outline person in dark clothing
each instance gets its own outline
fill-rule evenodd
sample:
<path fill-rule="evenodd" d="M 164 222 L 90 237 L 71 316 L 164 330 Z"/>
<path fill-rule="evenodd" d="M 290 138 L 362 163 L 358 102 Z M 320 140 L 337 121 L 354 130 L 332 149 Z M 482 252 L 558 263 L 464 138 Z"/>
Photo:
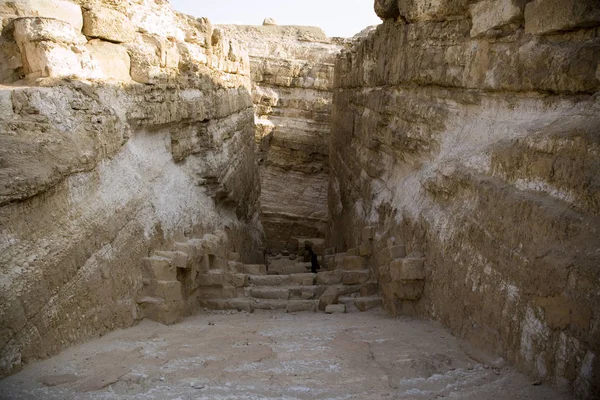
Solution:
<path fill-rule="evenodd" d="M 306 244 L 306 249 L 309 255 L 311 264 L 311 272 L 313 273 L 317 273 L 317 270 L 321 268 L 320 267 L 317 254 L 313 251 L 311 246 L 307 245 Z"/>

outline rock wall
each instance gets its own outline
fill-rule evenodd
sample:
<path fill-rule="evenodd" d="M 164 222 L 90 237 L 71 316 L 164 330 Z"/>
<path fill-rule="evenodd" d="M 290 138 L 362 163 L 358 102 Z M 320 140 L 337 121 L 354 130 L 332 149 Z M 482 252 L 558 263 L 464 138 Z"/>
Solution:
<path fill-rule="evenodd" d="M 334 65 L 335 58 L 342 48 L 341 41 L 328 39 L 320 28 L 269 25 L 265 26 L 219 26 L 220 30 L 233 37 L 246 46 L 249 54 L 252 77 L 254 107 L 256 116 L 256 134 L 261 180 L 261 220 L 265 231 L 267 246 L 274 251 L 294 247 L 294 236 L 313 238 L 324 237 L 328 220 L 327 203 L 327 190 L 329 173 L 328 148 Z"/>
<path fill-rule="evenodd" d="M 376 2 L 376 11 L 385 20 L 376 31 L 336 60 L 330 155 L 329 209 L 332 219 L 328 239 L 340 249 L 359 245 L 361 228 L 373 224 L 377 229 L 371 264 L 379 278 L 385 305 L 394 314 L 424 315 L 441 321 L 459 335 L 512 361 L 523 370 L 582 398 L 597 398 L 600 392 L 600 253 L 600 101 L 600 22 L 598 1 L 550 0 L 520 1 L 404 0 Z M 390 248 L 403 244 L 410 257 L 425 257 L 425 286 L 421 300 L 402 300 L 396 288 L 383 278 L 390 267 Z"/>
<path fill-rule="evenodd" d="M 121 327 L 129 326 L 142 316 L 137 302 L 142 290 L 143 259 L 159 249 L 172 249 L 174 244 L 218 230 L 228 241 L 227 248 L 239 252 L 244 260 L 251 261 L 262 246 L 262 233 L 258 219 L 259 178 L 254 155 L 254 123 L 248 55 L 232 40 L 214 33 L 209 21 L 175 13 L 167 2 L 138 0 L 119 2 L 70 2 L 58 0 L 26 0 L 0 3 L 2 34 L 0 41 L 0 267 L 0 374 L 10 373 L 25 363 L 51 355 L 70 345 Z M 192 303 L 185 312 L 195 311 Z"/>

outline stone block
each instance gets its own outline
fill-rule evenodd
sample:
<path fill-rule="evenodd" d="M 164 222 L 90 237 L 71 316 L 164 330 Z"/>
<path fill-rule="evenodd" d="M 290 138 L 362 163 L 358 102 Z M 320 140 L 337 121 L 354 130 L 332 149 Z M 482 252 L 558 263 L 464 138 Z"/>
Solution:
<path fill-rule="evenodd" d="M 193 264 L 199 263 L 204 255 L 204 251 L 202 245 L 202 241 L 199 239 L 191 239 L 185 242 L 176 242 L 174 245 L 174 250 L 184 252 L 188 255 L 188 260 Z"/>
<path fill-rule="evenodd" d="M 579 28 L 591 27 L 600 25 L 600 6 L 597 0 L 534 0 L 526 5 L 525 10 L 525 29 L 526 33 L 538 35 L 550 34 L 555 32 L 571 30 Z"/>
<path fill-rule="evenodd" d="M 250 290 L 250 295 L 255 298 L 260 299 L 273 299 L 288 300 L 290 295 L 289 289 L 285 288 L 280 288 L 258 287 L 251 287 Z"/>
<path fill-rule="evenodd" d="M 203 287 L 222 287 L 226 282 L 225 277 L 223 273 L 214 273 L 208 272 L 210 273 L 206 273 L 198 274 L 197 278 L 198 286 Z"/>
<path fill-rule="evenodd" d="M 86 44 L 86 47 L 90 52 L 92 60 L 98 64 L 98 67 L 102 74 L 103 79 L 107 80 L 126 81 L 131 81 L 130 72 L 130 58 L 126 49 L 119 45 L 99 40 L 92 40 Z"/>
<path fill-rule="evenodd" d="M 249 284 L 257 286 L 282 286 L 291 284 L 291 279 L 289 275 L 251 275 L 247 278 L 249 278 Z"/>
<path fill-rule="evenodd" d="M 229 262 L 227 259 L 220 257 L 214 257 L 211 264 L 211 269 L 214 270 L 229 271 Z"/>
<path fill-rule="evenodd" d="M 11 15 L 15 15 L 19 17 L 41 17 L 53 19 L 65 22 L 71 25 L 77 32 L 81 32 L 83 25 L 83 20 L 81 7 L 69 1 L 57 0 L 16 0 L 12 1 L 0 1 L 0 14 Z"/>
<path fill-rule="evenodd" d="M 326 306 L 325 311 L 327 314 L 340 313 L 346 313 L 346 305 L 344 304 L 331 304 Z"/>
<path fill-rule="evenodd" d="M 227 282 L 233 286 L 237 288 L 240 288 L 248 286 L 248 275 L 244 274 L 234 273 L 230 274 L 227 274 Z"/>
<path fill-rule="evenodd" d="M 301 274 L 295 274 L 290 276 L 290 280 L 292 284 L 294 284 L 304 286 L 309 286 L 314 285 L 315 277 L 317 276 L 316 274 L 308 273 L 303 273 Z"/>
<path fill-rule="evenodd" d="M 390 259 L 393 260 L 406 257 L 406 249 L 404 245 L 396 245 L 388 248 L 389 251 Z"/>
<path fill-rule="evenodd" d="M 46 41 L 56 43 L 61 43 L 79 45 L 85 44 L 87 40 L 84 36 L 71 25 L 63 21 L 52 19 L 36 17 L 32 18 L 21 18 L 14 21 L 14 36 L 16 43 L 29 42 L 42 42 Z"/>
<path fill-rule="evenodd" d="M 379 290 L 379 286 L 377 282 L 365 282 L 367 283 L 363 284 L 359 292 L 361 297 L 367 297 L 372 296 L 377 294 Z"/>
<path fill-rule="evenodd" d="M 152 283 L 153 292 L 155 296 L 164 299 L 166 303 L 172 302 L 176 302 L 183 301 L 181 282 L 177 281 L 157 281 Z"/>
<path fill-rule="evenodd" d="M 424 21 L 443 21 L 467 15 L 468 10 L 469 0 L 398 0 L 399 15 L 409 22 Z"/>
<path fill-rule="evenodd" d="M 345 257 L 344 257 L 340 266 L 342 270 L 361 270 L 365 268 L 365 260 L 363 257 L 357 256 L 347 256 Z"/>
<path fill-rule="evenodd" d="M 356 298 L 354 302 L 355 306 L 362 312 L 364 312 L 370 309 L 377 307 L 381 305 L 381 300 L 379 297 L 373 296 L 375 297 L 364 297 Z"/>
<path fill-rule="evenodd" d="M 231 261 L 229 261 L 228 264 L 228 268 L 229 272 L 234 273 L 244 273 L 244 264 L 239 262 Z"/>
<path fill-rule="evenodd" d="M 342 271 L 338 270 L 333 271 L 329 271 L 319 272 L 317 275 L 317 285 L 325 285 L 338 284 L 342 282 Z"/>
<path fill-rule="evenodd" d="M 35 77 L 48 77 L 65 78 L 74 76 L 84 78 L 101 78 L 101 72 L 91 64 L 91 56 L 83 45 L 86 41 L 85 37 L 76 31 L 71 25 L 62 21 L 43 18 L 22 18 L 15 21 L 13 35 L 22 57 L 24 74 Z M 82 67 L 83 61 L 88 61 L 86 70 Z"/>
<path fill-rule="evenodd" d="M 343 271 L 342 278 L 342 283 L 345 285 L 354 285 L 361 284 L 367 282 L 370 276 L 369 270 L 356 270 L 352 271 Z"/>
<path fill-rule="evenodd" d="M 372 249 L 372 245 L 370 244 L 363 244 L 359 246 L 359 256 L 363 257 L 367 257 L 371 255 Z"/>
<path fill-rule="evenodd" d="M 236 252 L 228 252 L 228 257 L 229 261 L 233 261 L 238 262 L 240 259 L 240 254 Z"/>
<path fill-rule="evenodd" d="M 83 34 L 89 37 L 101 39 L 116 43 L 129 42 L 133 41 L 135 37 L 135 29 L 128 17 L 121 13 L 113 9 L 97 5 L 93 5 L 83 12 Z"/>
<path fill-rule="evenodd" d="M 292 300 L 287 303 L 287 313 L 300 312 L 314 312 L 316 307 L 315 306 L 315 301 L 309 300 Z"/>
<path fill-rule="evenodd" d="M 477 38 L 485 36 L 496 36 L 496 33 L 502 32 L 502 28 L 506 27 L 510 25 L 514 25 L 512 30 L 516 29 L 523 19 L 524 8 L 526 2 L 523 0 L 483 0 L 470 6 L 470 11 L 472 18 L 472 28 L 470 34 L 472 38 Z"/>
<path fill-rule="evenodd" d="M 267 271 L 265 265 L 261 264 L 244 264 L 244 273 L 248 274 L 257 275 L 266 275 Z"/>
<path fill-rule="evenodd" d="M 398 0 L 375 0 L 374 7 L 375 12 L 382 20 L 391 19 L 396 19 L 399 15 Z"/>
<path fill-rule="evenodd" d="M 257 299 L 254 303 L 255 309 L 270 310 L 283 310 L 287 309 L 288 304 L 288 300 L 283 300 L 261 299 Z"/>
<path fill-rule="evenodd" d="M 183 252 L 173 251 L 157 251 L 153 254 L 155 255 L 169 260 L 171 265 L 176 268 L 184 269 L 188 269 L 188 259 L 187 254 Z"/>
<path fill-rule="evenodd" d="M 243 311 L 251 313 L 254 312 L 254 306 L 252 301 L 248 299 L 210 299 L 200 300 L 199 305 L 202 307 L 212 310 L 232 310 Z"/>
<path fill-rule="evenodd" d="M 301 298 L 305 300 L 309 300 L 314 298 L 315 296 L 315 294 L 314 293 L 306 292 L 302 292 L 301 294 Z"/>
<path fill-rule="evenodd" d="M 290 299 L 303 298 L 303 294 L 310 294 L 314 297 L 311 297 L 312 298 L 318 297 L 325 292 L 327 286 L 300 286 L 298 287 L 290 287 Z"/>
<path fill-rule="evenodd" d="M 157 256 L 152 256 L 154 257 L 142 258 L 143 266 L 143 276 L 148 279 L 162 281 L 169 281 L 177 279 L 177 272 L 176 268 L 172 266 L 169 259 Z"/>
<path fill-rule="evenodd" d="M 424 259 L 420 258 L 405 258 L 401 259 L 393 260 L 390 264 L 390 274 L 392 281 L 409 280 L 421 280 L 425 279 Z"/>
<path fill-rule="evenodd" d="M 364 242 L 368 242 L 374 239 L 375 235 L 375 228 L 371 226 L 366 226 L 368 227 L 363 228 L 362 233 L 362 241 Z"/>

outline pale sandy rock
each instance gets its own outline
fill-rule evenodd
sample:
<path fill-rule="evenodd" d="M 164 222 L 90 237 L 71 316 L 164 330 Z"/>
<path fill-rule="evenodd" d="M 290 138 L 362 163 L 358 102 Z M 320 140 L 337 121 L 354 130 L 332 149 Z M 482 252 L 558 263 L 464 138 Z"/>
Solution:
<path fill-rule="evenodd" d="M 85 10 L 83 14 L 84 23 L 83 28 L 83 34 L 89 37 L 101 39 L 118 43 L 134 41 L 135 33 L 135 29 L 128 17 L 122 13 L 113 9 L 94 5 L 90 8 Z"/>
<path fill-rule="evenodd" d="M 97 63 L 98 67 L 102 74 L 103 79 L 121 81 L 131 81 L 130 72 L 131 67 L 130 58 L 127 49 L 122 46 L 96 39 L 88 42 L 86 46 L 90 53 L 92 59 Z"/>
<path fill-rule="evenodd" d="M 383 308 L 393 315 L 432 316 L 490 351 L 502 347 L 501 355 L 533 374 L 587 399 L 598 390 L 591 377 L 600 375 L 600 369 L 582 361 L 591 353 L 599 354 L 594 341 L 598 319 L 591 311 L 600 307 L 600 297 L 590 291 L 600 277 L 598 271 L 598 190 L 588 185 L 599 172 L 597 128 L 600 124 L 597 97 L 600 85 L 596 75 L 600 58 L 596 26 L 572 11 L 579 5 L 593 21 L 593 2 L 530 2 L 524 14 L 529 33 L 556 33 L 543 38 L 522 31 L 522 20 L 515 8 L 495 9 L 509 2 L 469 2 L 481 15 L 472 14 L 473 24 L 459 2 L 422 1 L 401 2 L 407 23 L 387 20 L 337 59 L 330 145 L 329 209 L 331 213 L 330 245 L 343 250 L 362 245 L 360 227 L 379 222 L 369 265 L 378 281 Z M 408 254 L 427 253 L 427 263 L 398 259 L 390 265 L 390 258 Z M 473 27 L 481 32 L 476 40 L 471 37 Z"/>
<path fill-rule="evenodd" d="M 566 31 L 580 28 L 597 26 L 600 25 L 600 4 L 595 0 L 535 0 L 527 4 L 525 11 L 525 29 L 527 33 L 536 34 L 548 34 L 560 31 Z"/>
<path fill-rule="evenodd" d="M 484 0 L 470 6 L 470 12 L 472 19 L 473 26 L 470 33 L 473 38 L 489 35 L 496 35 L 503 32 L 503 28 L 513 29 L 517 28 L 522 21 L 525 4 L 525 0 Z"/>
<path fill-rule="evenodd" d="M 8 1 L 4 0 L 0 2 L 0 14 L 10 15 L 14 15 L 18 17 L 40 17 L 56 19 L 70 24 L 76 31 L 81 32 L 83 25 L 82 8 L 78 5 L 68 1 L 56 0 L 22 0 Z"/>
<path fill-rule="evenodd" d="M 229 269 L 229 262 L 220 255 L 235 249 L 246 262 L 262 262 L 255 252 L 263 239 L 257 211 L 260 188 L 254 156 L 253 116 L 248 63 L 241 48 L 229 45 L 227 54 L 214 54 L 211 42 L 205 42 L 209 24 L 181 17 L 165 2 L 143 1 L 106 2 L 102 5 L 128 16 L 136 28 L 157 33 L 136 36 L 131 45 L 152 44 L 139 50 L 143 57 L 126 47 L 96 39 L 86 43 L 78 29 L 56 18 L 20 18 L 12 29 L 15 12 L 2 13 L 3 29 L 0 46 L 10 63 L 1 62 L 2 83 L 13 82 L 28 74 L 22 86 L 4 86 L 0 93 L 0 197 L 2 289 L 0 293 L 0 374 L 6 374 L 30 361 L 59 351 L 72 343 L 130 325 L 147 316 L 170 324 L 198 308 L 199 271 L 208 274 L 210 266 Z M 178 283 L 143 285 L 142 259 L 158 249 L 176 253 L 176 247 L 164 248 L 177 242 L 194 259 L 192 268 L 181 269 L 185 279 Z M 217 259 L 212 259 L 187 236 L 227 230 L 229 238 L 218 236 Z M 130 50 L 136 57 L 139 76 L 165 85 L 115 84 L 128 81 Z M 207 295 L 236 296 L 236 289 L 229 282 L 243 285 L 244 281 L 226 276 L 227 287 L 206 286 Z M 178 41 L 185 33 L 199 43 Z M 173 273 L 161 277 L 173 281 Z M 17 55 L 23 65 L 12 61 Z M 195 25 L 203 28 L 194 34 Z"/>
<path fill-rule="evenodd" d="M 398 0 L 398 7 L 400 16 L 409 21 L 442 21 L 454 17 L 465 16 L 468 10 L 469 0 Z"/>
<path fill-rule="evenodd" d="M 29 76 L 36 77 L 55 77 L 60 78 L 73 77 L 97 79 L 102 77 L 97 64 L 91 58 L 90 54 L 83 45 L 86 41 L 84 36 L 78 32 L 69 24 L 59 20 L 43 18 L 22 18 L 15 21 L 14 28 L 14 38 L 19 47 L 22 58 L 24 73 Z"/>
<path fill-rule="evenodd" d="M 374 9 L 376 14 L 383 20 L 388 19 L 394 19 L 398 17 L 400 13 L 398 6 L 398 0 L 375 0 L 374 5 Z"/>
<path fill-rule="evenodd" d="M 325 311 L 327 314 L 342 313 L 346 313 L 346 305 L 344 304 L 331 304 L 326 306 Z"/>
<path fill-rule="evenodd" d="M 20 18 L 14 22 L 14 37 L 17 43 L 32 42 L 39 42 L 48 41 L 52 42 L 78 45 L 85 44 L 87 41 L 85 37 L 71 25 L 61 20 L 45 18 Z"/>
<path fill-rule="evenodd" d="M 278 25 L 274 18 L 273 18 L 267 17 L 269 18 L 265 18 L 263 22 L 263 26 L 276 26 Z"/>

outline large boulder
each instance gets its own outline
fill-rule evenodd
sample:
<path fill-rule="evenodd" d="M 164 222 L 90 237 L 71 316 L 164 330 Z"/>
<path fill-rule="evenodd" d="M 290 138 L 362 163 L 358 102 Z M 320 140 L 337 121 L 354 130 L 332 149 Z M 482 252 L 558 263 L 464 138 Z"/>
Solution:
<path fill-rule="evenodd" d="M 98 67 L 102 74 L 102 78 L 107 80 L 128 81 L 131 79 L 130 74 L 130 58 L 128 52 L 124 47 L 117 44 L 111 43 L 96 39 L 89 41 L 86 47 L 91 54 L 91 58 L 98 64 Z"/>
<path fill-rule="evenodd" d="M 484 36 L 494 36 L 503 32 L 508 28 L 515 28 L 519 26 L 513 26 L 521 23 L 522 21 L 525 3 L 523 0 L 484 0 L 472 5 L 470 11 L 472 18 L 472 22 L 471 37 L 476 38 Z"/>
<path fill-rule="evenodd" d="M 22 0 L 4 1 L 0 1 L 0 15 L 13 15 L 19 17 L 40 17 L 56 19 L 67 23 L 74 27 L 77 31 L 81 32 L 83 25 L 83 20 L 81 7 L 71 2 L 60 0 Z"/>
<path fill-rule="evenodd" d="M 536 0 L 527 4 L 525 11 L 525 28 L 527 33 L 539 35 L 587 27 L 600 26 L 600 2 L 597 0 Z"/>
<path fill-rule="evenodd" d="M 375 0 L 374 7 L 375 12 L 382 20 L 391 19 L 395 19 L 400 15 L 398 7 L 398 0 Z"/>
<path fill-rule="evenodd" d="M 398 4 L 399 14 L 406 20 L 410 22 L 419 21 L 441 21 L 449 19 L 452 17 L 463 16 L 468 13 L 469 0 L 398 0 Z"/>
<path fill-rule="evenodd" d="M 133 40 L 135 36 L 135 29 L 128 17 L 118 11 L 104 7 L 94 6 L 83 13 L 83 33 L 89 37 L 98 38 L 118 43 L 125 42 L 129 42 Z"/>
<path fill-rule="evenodd" d="M 86 39 L 71 25 L 60 20 L 35 17 L 36 18 L 22 18 L 15 21 L 14 28 L 14 38 L 22 55 L 23 69 L 25 74 L 32 77 L 57 77 L 62 78 L 76 76 L 84 78 L 96 78 L 100 77 L 95 75 L 98 71 L 93 68 L 94 64 L 90 62 L 89 55 L 85 50 Z"/>

